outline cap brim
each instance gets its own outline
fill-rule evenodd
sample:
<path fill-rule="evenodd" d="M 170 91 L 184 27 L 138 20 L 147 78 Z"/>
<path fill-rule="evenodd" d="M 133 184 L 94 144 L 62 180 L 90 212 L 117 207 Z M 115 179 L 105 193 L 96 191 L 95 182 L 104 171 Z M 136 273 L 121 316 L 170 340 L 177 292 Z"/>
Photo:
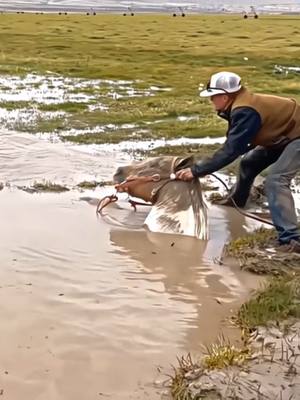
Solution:
<path fill-rule="evenodd" d="M 201 91 L 199 95 L 201 96 L 199 97 L 209 97 L 219 94 L 226 94 L 223 90 L 211 89 L 208 89 Z"/>

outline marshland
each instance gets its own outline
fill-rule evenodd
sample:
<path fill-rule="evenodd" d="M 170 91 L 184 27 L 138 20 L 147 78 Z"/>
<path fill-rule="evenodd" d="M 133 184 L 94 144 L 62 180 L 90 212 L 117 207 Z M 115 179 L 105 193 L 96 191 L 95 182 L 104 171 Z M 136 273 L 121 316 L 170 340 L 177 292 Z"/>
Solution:
<path fill-rule="evenodd" d="M 245 85 L 256 91 L 295 97 L 299 100 L 300 17 L 266 15 L 245 20 L 239 15 L 188 15 L 184 18 L 174 18 L 170 15 L 137 14 L 133 17 L 105 14 L 101 15 L 15 14 L 2 13 L 0 17 L 0 161 L 1 276 L 0 285 L 2 327 L 1 332 L 0 393 L 10 399 L 94 399 L 98 398 L 129 399 L 160 398 L 191 399 L 199 397 L 200 378 L 225 367 L 252 368 L 248 363 L 253 351 L 249 341 L 255 331 L 271 321 L 288 335 L 299 317 L 299 293 L 298 258 L 283 259 L 273 254 L 271 246 L 272 231 L 230 209 L 215 206 L 209 202 L 210 192 L 224 190 L 212 179 L 203 180 L 209 213 L 210 239 L 204 242 L 185 237 L 154 234 L 143 230 L 142 224 L 148 211 L 142 208 L 133 214 L 123 197 L 109 212 L 124 223 L 124 227 L 115 227 L 95 217 L 95 207 L 81 199 L 98 198 L 113 191 L 112 176 L 117 166 L 155 154 L 197 154 L 200 158 L 213 153 L 224 140 L 226 125 L 215 116 L 208 101 L 199 98 L 199 88 L 204 87 L 213 72 L 225 69 L 240 73 Z M 297 397 L 298 374 L 295 351 L 289 366 L 297 389 L 287 395 Z M 222 172 L 223 179 L 232 183 L 236 167 L 235 163 Z M 208 386 L 207 396 L 218 396 L 217 389 Z M 296 204 L 299 209 L 299 188 L 294 182 Z"/>

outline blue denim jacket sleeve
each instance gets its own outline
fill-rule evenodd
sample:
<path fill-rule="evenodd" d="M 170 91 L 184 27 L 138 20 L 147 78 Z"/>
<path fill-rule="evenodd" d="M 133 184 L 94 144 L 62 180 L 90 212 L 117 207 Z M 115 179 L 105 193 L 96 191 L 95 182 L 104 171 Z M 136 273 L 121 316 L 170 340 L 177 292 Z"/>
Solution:
<path fill-rule="evenodd" d="M 211 158 L 198 162 L 191 167 L 192 173 L 196 177 L 201 177 L 219 170 L 228 165 L 240 156 L 251 150 L 251 142 L 261 128 L 261 118 L 258 112 L 252 108 L 248 107 L 241 107 L 234 110 L 230 115 L 229 128 L 227 135 L 227 139 L 223 146 L 216 152 L 215 152 Z"/>

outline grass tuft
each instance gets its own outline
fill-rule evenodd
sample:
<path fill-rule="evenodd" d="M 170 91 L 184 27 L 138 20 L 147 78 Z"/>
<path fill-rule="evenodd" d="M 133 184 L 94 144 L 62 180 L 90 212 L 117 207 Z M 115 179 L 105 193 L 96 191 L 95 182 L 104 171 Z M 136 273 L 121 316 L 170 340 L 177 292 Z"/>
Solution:
<path fill-rule="evenodd" d="M 269 245 L 271 241 L 276 239 L 276 233 L 275 229 L 269 229 L 261 227 L 255 230 L 255 231 L 230 242 L 227 244 L 225 250 L 227 255 L 235 257 L 241 257 L 246 249 L 247 251 L 254 250 L 255 248 L 264 249 L 268 245 Z"/>
<path fill-rule="evenodd" d="M 172 377 L 171 392 L 173 399 L 178 400 L 192 400 L 188 387 L 188 381 L 186 378 L 186 374 L 193 371 L 199 367 L 192 359 L 191 355 L 189 353 L 187 356 L 183 356 L 177 359 L 178 363 L 178 367 L 174 368 L 175 375 Z"/>
<path fill-rule="evenodd" d="M 206 347 L 207 354 L 203 360 L 203 367 L 207 369 L 220 369 L 225 368 L 230 366 L 239 365 L 243 364 L 249 357 L 249 350 L 247 347 L 239 349 L 230 343 L 229 339 L 225 339 L 225 338 L 222 334 L 216 343 L 211 344 L 211 345 Z"/>
<path fill-rule="evenodd" d="M 28 187 L 20 187 L 18 188 L 29 193 L 35 193 L 46 192 L 59 193 L 69 191 L 70 189 L 65 186 L 55 183 L 48 181 L 44 181 L 46 182 L 34 182 L 32 186 Z"/>
<path fill-rule="evenodd" d="M 273 229 L 259 228 L 253 232 L 230 242 L 224 248 L 224 256 L 234 257 L 239 263 L 242 269 L 258 274 L 278 276 L 289 275 L 293 272 L 297 273 L 299 271 L 300 259 L 299 254 L 292 252 L 282 252 L 277 241 L 277 232 Z"/>
<path fill-rule="evenodd" d="M 288 274 L 281 277 L 273 278 L 269 281 L 257 292 L 255 296 L 241 306 L 241 307 L 236 318 L 237 325 L 238 324 L 246 334 L 249 333 L 258 326 L 265 326 L 270 322 L 276 322 L 278 323 L 289 318 L 300 317 L 300 273 L 295 274 Z"/>
<path fill-rule="evenodd" d="M 76 185 L 76 186 L 81 189 L 95 189 L 97 187 L 102 187 L 106 185 L 111 184 L 111 182 L 101 181 L 83 181 Z"/>

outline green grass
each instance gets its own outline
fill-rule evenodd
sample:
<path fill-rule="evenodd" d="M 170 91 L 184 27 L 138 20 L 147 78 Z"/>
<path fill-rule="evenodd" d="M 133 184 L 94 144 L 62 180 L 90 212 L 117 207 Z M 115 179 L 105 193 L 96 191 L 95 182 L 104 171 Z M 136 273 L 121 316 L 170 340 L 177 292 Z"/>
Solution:
<path fill-rule="evenodd" d="M 87 106 L 88 105 L 84 103 L 80 103 L 66 102 L 67 103 L 53 104 L 39 104 L 38 106 L 39 110 L 44 111 L 54 112 L 57 111 L 62 111 L 70 113 L 79 113 L 82 111 L 86 110 Z"/>
<path fill-rule="evenodd" d="M 188 15 L 185 19 L 173 18 L 169 15 L 157 15 L 141 14 L 129 19 L 121 16 L 104 14 L 91 17 L 83 15 L 60 15 L 2 14 L 0 20 L 0 73 L 22 75 L 34 71 L 44 74 L 50 71 L 64 76 L 135 81 L 134 87 L 145 88 L 154 85 L 171 88 L 171 92 L 158 92 L 152 97 L 129 98 L 115 100 L 107 96 L 106 85 L 97 92 L 92 88 L 83 89 L 87 93 L 97 93 L 101 96 L 101 103 L 108 106 L 108 111 L 87 112 L 85 105 L 66 104 L 50 107 L 41 105 L 42 109 L 68 111 L 68 118 L 61 118 L 58 124 L 70 128 L 78 125 L 93 126 L 109 123 L 120 124 L 134 122 L 140 129 L 148 122 L 148 131 L 142 138 L 185 136 L 189 137 L 218 136 L 225 133 L 225 124 L 215 116 L 209 102 L 198 97 L 198 85 L 206 83 L 211 73 L 224 69 L 231 70 L 241 74 L 246 85 L 257 91 L 292 96 L 300 99 L 299 78 L 296 74 L 282 75 L 273 73 L 274 65 L 297 65 L 300 57 L 300 50 L 298 37 L 300 18 L 284 16 L 272 17 L 262 16 L 257 20 L 245 20 L 239 15 Z M 199 115 L 199 121 L 180 122 L 176 119 L 178 115 Z M 41 120 L 31 131 L 42 131 L 50 127 Z M 125 130 L 117 141 L 126 138 L 134 138 Z M 87 141 L 92 142 L 93 138 L 87 137 Z M 156 125 L 156 120 L 163 120 Z"/>
<path fill-rule="evenodd" d="M 300 259 L 299 255 L 292 253 L 282 253 L 278 250 L 272 253 L 265 252 L 267 248 L 276 246 L 275 241 L 277 235 L 275 229 L 269 229 L 261 228 L 251 233 L 230 242 L 226 247 L 225 253 L 240 260 L 241 266 L 250 271 L 255 273 L 273 275 L 267 282 L 249 301 L 242 305 L 237 316 L 236 321 L 241 328 L 247 332 L 249 332 L 260 325 L 266 325 L 272 321 L 280 322 L 291 317 L 300 317 L 300 280 L 299 265 Z"/>
<path fill-rule="evenodd" d="M 281 322 L 286 320 L 291 317 L 298 318 L 300 317 L 300 275 L 299 274 L 290 274 L 280 277 L 272 278 L 261 290 L 257 292 L 255 296 L 243 305 L 238 312 L 237 321 L 241 328 L 250 332 L 258 326 L 266 325 L 270 322 Z"/>
<path fill-rule="evenodd" d="M 31 103 L 27 101 L 6 101 L 1 103 L 1 107 L 5 108 L 7 110 L 13 110 L 17 108 L 19 109 L 31 107 Z"/>
<path fill-rule="evenodd" d="M 255 249 L 263 249 L 268 246 L 269 246 L 271 241 L 275 241 L 277 235 L 275 229 L 259 228 L 255 230 L 255 231 L 240 237 L 235 240 L 230 241 L 226 246 L 226 251 L 227 255 L 239 258 L 245 250 L 255 251 Z"/>

